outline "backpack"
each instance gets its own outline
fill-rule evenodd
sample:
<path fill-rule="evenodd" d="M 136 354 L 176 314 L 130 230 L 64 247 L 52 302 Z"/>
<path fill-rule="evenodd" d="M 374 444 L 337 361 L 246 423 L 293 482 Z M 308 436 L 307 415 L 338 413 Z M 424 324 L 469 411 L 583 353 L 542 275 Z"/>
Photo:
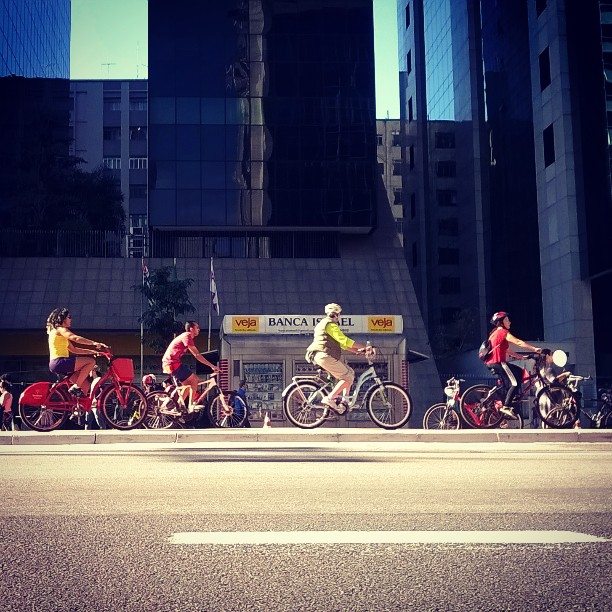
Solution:
<path fill-rule="evenodd" d="M 481 361 L 486 362 L 490 356 L 493 349 L 490 339 L 486 339 L 480 346 L 478 350 L 478 356 Z"/>

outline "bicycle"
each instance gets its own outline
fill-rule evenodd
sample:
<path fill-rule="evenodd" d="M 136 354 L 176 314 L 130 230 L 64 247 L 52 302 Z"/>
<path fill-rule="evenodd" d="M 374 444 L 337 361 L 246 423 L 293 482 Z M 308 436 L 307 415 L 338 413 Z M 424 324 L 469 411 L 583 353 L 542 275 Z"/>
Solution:
<path fill-rule="evenodd" d="M 140 389 L 132 383 L 134 376 L 133 360 L 126 358 L 117 358 L 108 353 L 104 353 L 97 356 L 107 362 L 108 368 L 96 386 L 85 397 L 75 397 L 67 391 L 72 385 L 71 374 L 59 379 L 56 383 L 44 382 L 36 382 L 26 388 L 19 398 L 19 414 L 23 422 L 28 428 L 41 432 L 48 432 L 60 428 L 72 416 L 79 420 L 92 410 L 92 402 L 96 401 L 96 406 L 104 418 L 114 429 L 129 430 L 139 427 L 146 415 L 146 398 Z M 100 396 L 96 397 L 100 388 Z"/>
<path fill-rule="evenodd" d="M 412 402 L 408 391 L 398 384 L 380 379 L 373 364 L 373 357 L 365 355 L 369 367 L 359 376 L 353 393 L 343 397 L 340 401 L 346 405 L 346 413 L 350 413 L 358 404 L 361 408 L 365 405 L 370 419 L 378 426 L 385 429 L 398 429 L 407 423 L 412 412 Z M 319 370 L 316 375 L 304 375 L 292 377 L 292 381 L 282 392 L 283 410 L 288 420 L 295 426 L 306 429 L 314 429 L 330 419 L 330 407 L 322 403 L 323 398 L 327 397 L 337 382 L 329 374 L 324 378 L 323 370 Z M 360 399 L 360 392 L 368 382 L 373 383 Z"/>
<path fill-rule="evenodd" d="M 423 429 L 431 429 L 459 430 L 461 426 L 459 414 L 457 407 L 460 400 L 460 383 L 465 382 L 464 379 L 458 379 L 453 377 L 446 381 L 444 392 L 447 398 L 446 402 L 436 403 L 429 407 L 423 418 Z"/>
<path fill-rule="evenodd" d="M 492 387 L 481 384 L 472 386 L 465 391 L 460 400 L 460 411 L 465 423 L 471 428 L 494 428 L 500 426 L 522 429 L 524 424 L 520 409 L 515 411 L 515 419 L 509 418 L 500 411 L 505 399 L 507 389 L 501 379 L 497 379 L 496 385 Z M 527 353 L 524 358 L 534 360 L 532 371 L 523 370 L 522 388 L 516 393 L 512 403 L 512 407 L 519 406 L 523 399 L 527 398 L 531 389 L 535 387 L 537 392 L 534 401 L 538 405 L 542 404 L 549 399 L 554 392 L 550 382 L 545 378 L 544 370 L 546 355 L 538 353 Z"/>
<path fill-rule="evenodd" d="M 145 428 L 169 428 L 174 426 L 182 427 L 193 422 L 201 416 L 201 411 L 207 408 L 205 402 L 210 393 L 215 390 L 216 394 L 209 403 L 208 409 L 211 422 L 217 427 L 241 427 L 247 415 L 247 408 L 245 402 L 234 392 L 228 394 L 227 398 L 219 386 L 216 377 L 218 373 L 213 373 L 208 380 L 199 382 L 198 387 L 206 386 L 195 398 L 191 398 L 192 392 L 189 386 L 182 385 L 173 376 L 166 381 L 165 390 L 155 390 L 147 394 L 147 412 L 144 422 Z M 184 394 L 187 390 L 190 398 L 189 405 L 184 398 Z"/>
<path fill-rule="evenodd" d="M 606 389 L 600 388 L 598 391 L 598 398 L 591 402 L 596 405 L 596 410 L 586 410 L 580 405 L 581 413 L 585 415 L 590 421 L 590 427 L 595 428 L 612 428 L 612 389 Z M 579 383 L 591 379 L 590 375 L 585 377 L 573 374 L 569 374 L 565 381 L 566 386 L 573 392 L 577 402 L 581 404 L 582 395 L 578 388 Z M 571 410 L 569 415 L 561 415 L 560 418 L 564 416 L 567 418 L 572 418 Z"/>

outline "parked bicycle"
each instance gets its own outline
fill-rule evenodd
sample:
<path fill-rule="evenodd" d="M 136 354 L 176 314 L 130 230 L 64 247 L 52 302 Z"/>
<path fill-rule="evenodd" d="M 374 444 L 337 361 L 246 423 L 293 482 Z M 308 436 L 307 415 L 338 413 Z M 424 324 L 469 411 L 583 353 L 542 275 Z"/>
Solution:
<path fill-rule="evenodd" d="M 460 429 L 461 425 L 458 409 L 460 400 L 460 383 L 465 382 L 464 379 L 458 379 L 453 377 L 446 381 L 444 392 L 447 398 L 446 402 L 436 403 L 429 407 L 423 418 L 423 429 L 435 429 L 456 430 Z"/>
<path fill-rule="evenodd" d="M 581 406 L 581 414 L 585 415 L 589 421 L 589 426 L 593 428 L 612 428 L 612 389 L 606 389 L 600 388 L 598 391 L 598 398 L 592 401 L 595 406 L 595 410 L 588 410 Z M 578 389 L 578 385 L 585 380 L 590 380 L 590 376 L 585 377 L 571 374 L 567 378 L 566 384 L 574 393 L 578 402 L 581 403 L 582 395 Z"/>
<path fill-rule="evenodd" d="M 385 429 L 398 429 L 407 423 L 412 412 L 412 402 L 407 390 L 400 385 L 389 381 L 383 381 L 376 372 L 372 357 L 366 357 L 369 366 L 359 377 L 355 385 L 353 393 L 337 399 L 346 403 L 348 414 L 358 406 L 365 406 L 370 419 L 378 426 Z M 330 414 L 331 408 L 322 402 L 323 398 L 327 397 L 337 381 L 319 369 L 316 375 L 293 376 L 291 383 L 282 391 L 284 413 L 289 421 L 295 426 L 306 429 L 310 429 L 320 426 L 335 415 Z M 359 395 L 363 389 L 365 394 Z M 370 387 L 365 390 L 369 382 Z"/>
<path fill-rule="evenodd" d="M 84 397 L 76 397 L 67 392 L 72 384 L 71 375 L 60 378 L 57 383 L 37 382 L 25 388 L 19 399 L 19 414 L 24 424 L 35 431 L 46 432 L 60 428 L 72 416 L 81 421 L 92 408 L 92 402 L 96 401 L 96 406 L 108 424 L 116 429 L 130 430 L 140 425 L 146 414 L 146 399 L 140 388 L 133 384 L 134 374 L 133 360 L 127 358 L 118 358 L 106 353 L 97 356 L 108 366 L 106 373 L 102 375 L 97 385 Z M 99 398 L 97 392 L 101 388 Z"/>
<path fill-rule="evenodd" d="M 146 428 L 154 429 L 159 428 L 184 427 L 193 423 L 200 418 L 202 410 L 208 410 L 211 423 L 218 427 L 240 427 L 246 419 L 247 409 L 245 402 L 234 392 L 224 394 L 218 384 L 217 379 L 217 373 L 212 373 L 209 379 L 199 383 L 197 387 L 204 387 L 197 396 L 187 401 L 183 398 L 190 395 L 190 387 L 181 384 L 173 377 L 165 382 L 162 390 L 156 389 L 146 395 L 147 413 L 143 423 Z M 209 401 L 209 393 L 212 399 Z"/>

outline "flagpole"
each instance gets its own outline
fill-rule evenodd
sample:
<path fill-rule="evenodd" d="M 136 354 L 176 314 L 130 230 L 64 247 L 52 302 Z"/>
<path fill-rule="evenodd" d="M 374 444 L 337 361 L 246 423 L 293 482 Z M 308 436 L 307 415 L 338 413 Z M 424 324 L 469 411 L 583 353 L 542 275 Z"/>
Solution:
<path fill-rule="evenodd" d="M 144 375 L 143 370 L 143 356 L 144 334 L 143 311 L 143 305 L 145 277 L 145 266 L 144 257 L 142 257 L 141 262 L 141 272 L 142 286 L 140 294 L 140 377 L 142 381 Z"/>
<path fill-rule="evenodd" d="M 210 289 L 212 281 L 213 259 L 211 255 L 211 271 L 210 273 L 211 277 L 209 280 L 209 300 L 208 323 L 208 334 L 207 351 L 211 351 L 211 336 L 212 314 L 212 309 L 213 295 Z"/>

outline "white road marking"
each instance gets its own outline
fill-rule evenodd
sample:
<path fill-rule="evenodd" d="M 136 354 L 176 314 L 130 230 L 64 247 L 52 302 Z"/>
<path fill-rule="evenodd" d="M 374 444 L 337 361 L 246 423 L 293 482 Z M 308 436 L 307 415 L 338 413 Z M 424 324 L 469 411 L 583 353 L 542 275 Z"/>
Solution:
<path fill-rule="evenodd" d="M 229 545 L 310 544 L 494 544 L 555 544 L 601 542 L 610 541 L 605 538 L 572 531 L 291 531 L 265 532 L 175 532 L 169 539 L 170 543 L 187 545 L 200 544 Z"/>

